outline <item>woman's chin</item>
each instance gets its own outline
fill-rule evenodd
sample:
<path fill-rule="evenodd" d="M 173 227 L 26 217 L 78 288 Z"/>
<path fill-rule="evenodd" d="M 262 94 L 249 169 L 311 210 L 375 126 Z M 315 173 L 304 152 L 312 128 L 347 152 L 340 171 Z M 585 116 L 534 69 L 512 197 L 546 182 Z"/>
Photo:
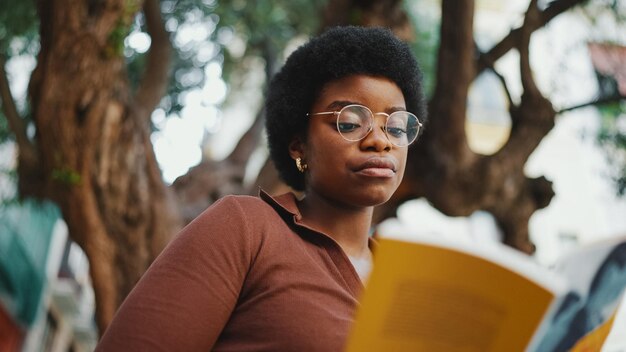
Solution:
<path fill-rule="evenodd" d="M 393 194 L 393 192 L 385 191 L 367 191 L 362 193 L 358 195 L 357 203 L 363 206 L 377 206 L 383 204 L 389 200 Z"/>

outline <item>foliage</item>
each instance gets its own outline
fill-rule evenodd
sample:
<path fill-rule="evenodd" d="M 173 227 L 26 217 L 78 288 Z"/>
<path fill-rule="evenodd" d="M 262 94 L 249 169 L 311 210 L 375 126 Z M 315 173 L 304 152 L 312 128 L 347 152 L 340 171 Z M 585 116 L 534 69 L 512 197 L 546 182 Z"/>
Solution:
<path fill-rule="evenodd" d="M 38 51 L 37 38 L 38 40 L 38 23 L 35 5 L 35 1 L 24 1 L 11 0 L 0 2 L 0 55 L 10 58 L 11 56 L 25 54 L 25 53 L 34 54 Z"/>
<path fill-rule="evenodd" d="M 234 77 L 242 77 L 248 67 L 244 63 L 249 57 L 262 57 L 264 52 L 270 49 L 279 61 L 283 51 L 292 38 L 300 34 L 311 35 L 318 26 L 318 16 L 310 15 L 320 13 L 326 1 L 298 0 L 285 0 L 277 1 L 263 0 L 252 2 L 236 0 L 166 0 L 160 2 L 162 15 L 174 47 L 171 82 L 161 104 L 167 114 L 176 113 L 182 109 L 184 92 L 202 86 L 205 81 L 204 67 L 213 60 L 223 65 L 223 79 L 228 82 Z M 0 54 L 8 59 L 17 55 L 35 55 L 38 51 L 38 21 L 34 1 L 1 1 L 0 6 Z M 127 41 L 129 33 L 146 31 L 145 21 L 141 13 L 132 20 L 128 18 L 122 19 L 109 39 L 112 54 L 118 55 L 123 53 L 127 58 L 129 78 L 133 85 L 137 84 L 145 66 L 145 53 L 138 52 L 129 46 Z M 0 124 L 0 142 L 10 136 L 4 117 L 0 114 L 3 120 Z M 136 13 L 136 1 L 129 1 L 129 13 Z"/>
<path fill-rule="evenodd" d="M 579 10 L 589 22 L 595 26 L 601 25 L 608 20 L 623 24 L 626 20 L 626 1 L 622 0 L 595 0 L 588 2 L 582 7 Z M 600 26 L 598 27 L 602 28 L 604 27 Z"/>
<path fill-rule="evenodd" d="M 626 196 L 626 102 L 623 101 L 598 108 L 602 117 L 602 123 L 598 135 L 598 142 L 605 151 L 611 168 L 609 176 L 614 180 L 616 189 L 618 195 L 622 196 Z"/>
<path fill-rule="evenodd" d="M 78 172 L 67 167 L 63 167 L 61 168 L 52 170 L 52 179 L 62 184 L 70 186 L 80 184 L 81 180 L 81 176 Z"/>
<path fill-rule="evenodd" d="M 312 13 L 319 13 L 324 3 L 308 0 L 284 0 L 278 1 L 262 0 L 251 2 L 240 0 L 166 0 L 161 2 L 162 15 L 174 49 L 172 78 L 166 95 L 160 105 L 168 115 L 178 113 L 183 107 L 184 92 L 202 87 L 205 82 L 205 67 L 211 62 L 219 62 L 222 66 L 222 76 L 225 81 L 230 83 L 234 82 L 233 77 L 241 77 L 248 67 L 244 64 L 250 57 L 274 58 L 280 59 L 283 51 L 291 39 L 298 34 L 311 34 L 317 27 L 318 16 L 311 16 Z M 145 62 L 145 54 L 134 51 L 127 46 L 126 51 L 131 82 L 137 83 Z M 137 16 L 132 32 L 146 31 L 145 22 L 142 16 Z M 237 88 L 235 83 L 231 88 Z"/>
<path fill-rule="evenodd" d="M 435 83 L 437 63 L 437 51 L 439 44 L 439 34 L 440 19 L 433 14 L 429 15 L 423 11 L 424 7 L 410 1 L 404 1 L 405 9 L 416 31 L 416 39 L 409 43 L 422 68 L 425 91 L 427 96 L 431 96 L 433 92 Z"/>
<path fill-rule="evenodd" d="M 124 42 L 130 31 L 134 16 L 140 9 L 140 5 L 138 0 L 134 0 L 125 2 L 124 14 L 118 19 L 116 26 L 111 32 L 108 39 L 108 51 L 109 55 L 123 55 L 125 46 Z"/>
<path fill-rule="evenodd" d="M 626 105 L 623 98 L 621 102 L 598 106 L 601 117 L 601 126 L 597 136 L 597 141 L 604 151 L 611 168 L 609 177 L 613 180 L 618 196 L 626 196 Z M 578 10 L 590 25 L 589 42 L 596 42 L 609 43 L 624 46 L 626 42 L 626 0 L 596 0 L 589 2 Z M 599 98 L 615 97 L 619 95 L 618 90 L 618 83 L 615 78 L 596 71 L 599 87 Z"/>
<path fill-rule="evenodd" d="M 0 143 L 9 139 L 12 135 L 12 133 L 9 128 L 7 119 L 4 116 L 0 110 Z"/>
<path fill-rule="evenodd" d="M 272 59 L 276 65 L 282 61 L 285 49 L 295 37 L 312 35 L 319 27 L 319 18 L 326 1 L 300 0 L 261 0 L 252 2 L 243 0 L 164 0 L 160 2 L 163 20 L 170 35 L 174 50 L 171 79 L 166 96 L 162 98 L 161 105 L 167 115 L 178 113 L 183 108 L 185 92 L 203 87 L 206 78 L 205 67 L 211 62 L 219 62 L 222 67 L 222 77 L 229 85 L 230 92 L 236 91 L 245 81 L 246 73 L 250 68 L 251 58 L 260 58 L 262 63 Z M 36 55 L 38 48 L 38 20 L 34 1 L 0 1 L 0 54 L 8 60 L 16 55 Z M 435 15 L 429 16 L 411 1 L 404 1 L 404 7 L 416 30 L 415 40 L 410 43 L 423 69 L 427 92 L 432 92 L 436 67 L 436 51 L 439 41 L 439 18 Z M 618 163 L 620 151 L 626 150 L 624 136 L 617 127 L 623 119 L 623 113 L 615 115 L 615 108 L 603 108 L 603 127 L 598 137 L 599 142 L 607 152 L 607 157 L 616 165 L 622 165 L 613 177 L 617 183 L 619 194 L 626 194 L 626 162 Z M 146 54 L 137 51 L 128 45 L 128 33 L 146 32 L 145 19 L 140 14 L 134 18 L 124 18 L 112 35 L 111 44 L 115 54 L 124 54 L 127 58 L 129 78 L 133 85 L 137 84 L 145 66 Z M 623 24 L 626 19 L 623 0 L 597 0 L 588 3 L 579 10 L 592 26 L 596 27 L 609 16 L 613 22 Z M 6 119 L 0 111 L 0 143 L 11 138 Z M 138 1 L 129 1 L 128 14 L 136 13 Z M 607 33 L 592 32 L 590 39 L 606 37 Z M 28 118 L 27 111 L 21 111 L 22 115 Z M 28 106 L 17 102 L 20 107 Z M 611 38 L 612 42 L 620 38 Z"/>
<path fill-rule="evenodd" d="M 38 51 L 39 47 L 38 38 L 38 23 L 35 5 L 34 1 L 12 1 L 0 1 L 0 57 L 2 57 L 7 61 L 12 57 L 20 55 L 35 55 Z M 12 133 L 10 132 L 6 118 L 0 108 L 0 144 L 12 138 Z M 18 104 L 19 107 L 27 104 Z"/>

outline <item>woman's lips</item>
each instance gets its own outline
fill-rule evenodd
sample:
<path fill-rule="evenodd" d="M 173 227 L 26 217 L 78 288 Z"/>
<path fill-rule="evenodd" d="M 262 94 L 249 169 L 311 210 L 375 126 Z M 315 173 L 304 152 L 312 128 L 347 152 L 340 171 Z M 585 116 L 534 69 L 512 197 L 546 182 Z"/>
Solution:
<path fill-rule="evenodd" d="M 360 170 L 356 173 L 364 176 L 375 177 L 385 178 L 389 178 L 393 177 L 396 173 L 392 170 L 387 168 L 367 168 Z"/>
<path fill-rule="evenodd" d="M 394 162 L 390 158 L 376 157 L 372 157 L 359 164 L 354 170 L 358 174 L 365 176 L 371 177 L 390 178 L 394 176 L 396 172 L 396 166 Z"/>

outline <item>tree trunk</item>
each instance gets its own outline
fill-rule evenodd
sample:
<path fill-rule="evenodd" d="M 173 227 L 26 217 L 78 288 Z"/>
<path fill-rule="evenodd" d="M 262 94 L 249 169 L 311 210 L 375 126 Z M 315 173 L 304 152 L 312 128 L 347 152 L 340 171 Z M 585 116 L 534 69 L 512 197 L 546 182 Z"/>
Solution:
<path fill-rule="evenodd" d="M 528 220 L 536 210 L 547 206 L 554 194 L 550 182 L 544 178 L 530 179 L 525 176 L 523 169 L 528 158 L 541 140 L 553 128 L 555 114 L 550 104 L 535 87 L 528 61 L 528 46 L 531 33 L 540 26 L 536 20 L 540 18 L 536 2 L 531 2 L 520 38 L 517 45 L 522 57 L 520 67 L 524 90 L 520 106 L 511 106 L 512 131 L 508 141 L 502 149 L 492 156 L 484 156 L 473 153 L 467 145 L 465 132 L 466 102 L 469 86 L 475 75 L 475 68 L 477 64 L 472 33 L 474 4 L 470 1 L 459 2 L 444 0 L 442 4 L 441 42 L 439 51 L 436 90 L 430 104 L 430 120 L 420 141 L 410 150 L 407 170 L 402 184 L 392 200 L 378 210 L 379 219 L 391 215 L 404 200 L 425 196 L 437 209 L 450 216 L 467 216 L 480 209 L 488 210 L 494 215 L 504 235 L 504 242 L 526 253 L 534 253 L 534 246 L 530 241 L 528 233 Z"/>
<path fill-rule="evenodd" d="M 234 194 L 255 194 L 260 186 L 267 191 L 273 192 L 282 189 L 289 189 L 285 186 L 281 188 L 277 173 L 271 165 L 266 165 L 262 172 L 264 176 L 260 176 L 261 181 L 251 185 L 244 184 L 244 178 L 250 156 L 259 146 L 264 128 L 265 117 L 264 106 L 261 106 L 252 124 L 240 139 L 231 153 L 224 159 L 219 161 L 209 160 L 202 160 L 200 164 L 193 167 L 184 175 L 177 178 L 171 186 L 175 193 L 181 210 L 184 222 L 188 223 L 214 202 L 225 195 Z M 274 46 L 269 38 L 262 42 L 259 49 L 265 62 L 265 79 L 268 83 L 276 71 L 281 57 L 278 52 L 282 51 Z"/>
<path fill-rule="evenodd" d="M 553 126 L 555 114 L 550 104 L 535 87 L 528 60 L 522 60 L 520 69 L 525 91 L 520 106 L 511 106 L 512 130 L 510 139 L 499 152 L 491 156 L 475 154 L 468 146 L 465 128 L 469 87 L 476 75 L 476 68 L 482 70 L 513 47 L 518 47 L 523 59 L 527 58 L 529 39 L 532 33 L 560 13 L 578 4 L 582 0 L 557 0 L 540 13 L 535 2 L 531 2 L 524 27 L 513 31 L 487 54 L 477 55 L 473 35 L 474 1 L 458 1 L 443 0 L 442 7 L 441 40 L 438 55 L 435 92 L 429 104 L 429 119 L 424 134 L 416 144 L 410 148 L 406 172 L 402 183 L 390 201 L 376 209 L 374 223 L 395 215 L 397 207 L 407 200 L 424 197 L 437 209 L 450 216 L 470 216 L 474 211 L 483 209 L 492 212 L 504 235 L 504 242 L 526 253 L 532 253 L 535 249 L 528 236 L 528 220 L 536 210 L 547 206 L 554 194 L 550 182 L 543 177 L 532 179 L 525 178 L 523 168 L 529 156 Z M 409 41 L 413 39 L 413 31 L 400 1 L 336 0 L 329 2 L 323 14 L 322 30 L 335 25 L 373 25 L 391 28 L 398 37 Z M 275 189 L 285 188 L 267 181 L 270 168 L 266 167 L 259 176 L 263 183 Z"/>
<path fill-rule="evenodd" d="M 90 2 L 78 0 L 40 0 L 38 9 L 41 22 L 41 48 L 29 88 L 33 116 L 37 132 L 35 140 L 39 161 L 40 183 L 44 196 L 54 200 L 60 207 L 69 229 L 70 237 L 83 248 L 90 262 L 91 277 L 96 297 L 96 312 L 98 327 L 103 333 L 121 302 L 179 226 L 179 220 L 169 191 L 163 183 L 150 140 L 149 117 L 154 106 L 137 105 L 129 86 L 122 51 L 124 37 L 135 14 L 142 6 L 141 2 L 126 1 Z M 164 94 L 158 90 L 152 94 L 142 92 L 141 99 L 155 105 L 154 100 L 145 97 Z"/>
<path fill-rule="evenodd" d="M 322 24 L 319 30 L 323 31 L 331 27 L 336 26 L 354 25 L 359 26 L 372 26 L 385 27 L 390 29 L 400 38 L 406 41 L 414 40 L 415 34 L 408 17 L 405 11 L 401 0 L 334 0 L 329 2 L 322 15 Z"/>

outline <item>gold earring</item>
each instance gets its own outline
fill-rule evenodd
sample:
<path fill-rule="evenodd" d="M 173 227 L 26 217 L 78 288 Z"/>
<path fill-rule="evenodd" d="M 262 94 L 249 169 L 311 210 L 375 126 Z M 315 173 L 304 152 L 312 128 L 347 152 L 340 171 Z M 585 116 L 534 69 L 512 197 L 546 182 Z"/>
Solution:
<path fill-rule="evenodd" d="M 303 174 L 308 167 L 309 166 L 305 163 L 302 163 L 302 160 L 299 156 L 295 161 L 296 161 L 296 166 L 298 170 Z"/>

